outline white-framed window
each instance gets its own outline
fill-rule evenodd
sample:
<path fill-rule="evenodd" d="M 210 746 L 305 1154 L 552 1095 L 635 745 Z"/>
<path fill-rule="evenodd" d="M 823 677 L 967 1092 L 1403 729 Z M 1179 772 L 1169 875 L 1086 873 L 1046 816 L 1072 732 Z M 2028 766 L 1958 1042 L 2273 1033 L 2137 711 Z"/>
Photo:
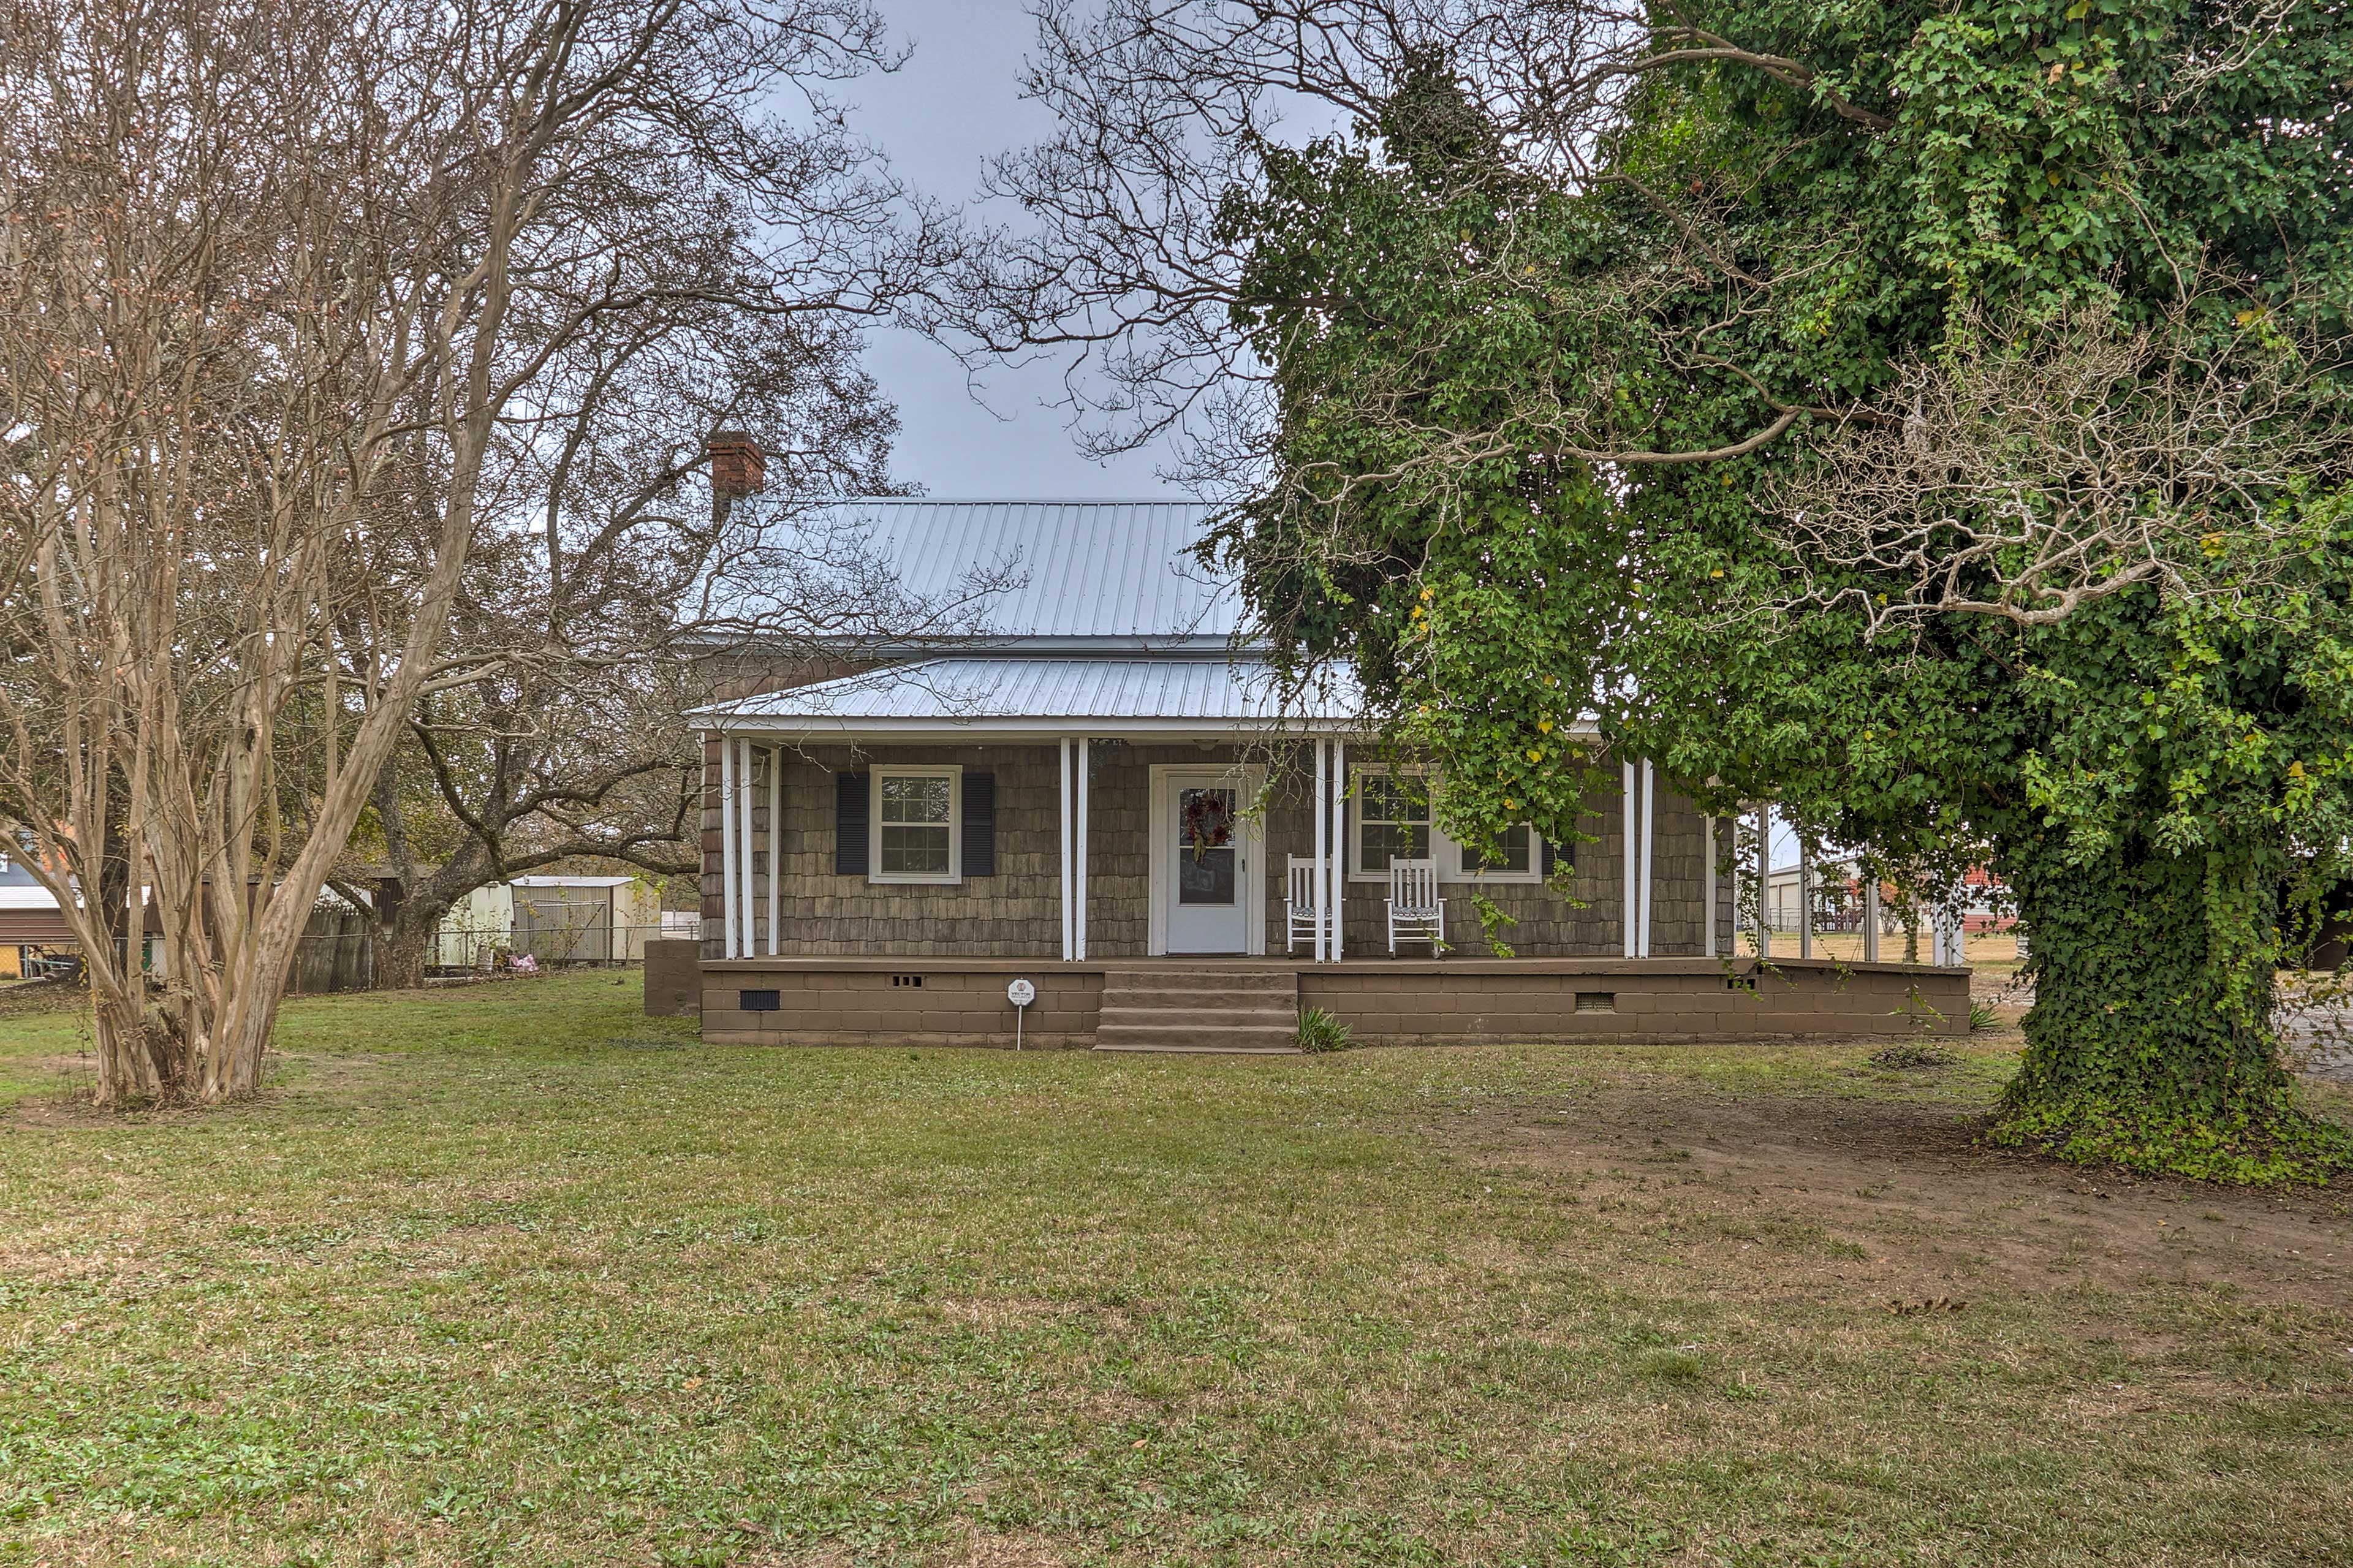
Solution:
<path fill-rule="evenodd" d="M 1350 769 L 1348 873 L 1351 880 L 1387 882 L 1392 859 L 1433 858 L 1441 880 L 1535 883 L 1543 881 L 1542 839 L 1525 823 L 1510 830 L 1498 842 L 1503 864 L 1486 868 L 1469 862 L 1467 850 L 1436 826 L 1432 803 L 1436 787 L 1430 775 L 1420 770 L 1369 765 Z"/>
<path fill-rule="evenodd" d="M 1429 858 L 1435 832 L 1428 776 L 1418 771 L 1364 766 L 1354 770 L 1350 793 L 1348 865 L 1351 879 L 1388 881 L 1392 860 Z"/>
<path fill-rule="evenodd" d="M 1523 823 L 1500 835 L 1496 846 L 1501 864 L 1475 864 L 1469 847 L 1449 841 L 1450 860 L 1440 868 L 1441 878 L 1492 882 L 1541 881 L 1542 878 L 1542 843 L 1530 826 Z"/>
<path fill-rule="evenodd" d="M 878 766 L 871 770 L 870 879 L 871 882 L 953 884 L 960 880 L 962 769 L 958 765 Z"/>

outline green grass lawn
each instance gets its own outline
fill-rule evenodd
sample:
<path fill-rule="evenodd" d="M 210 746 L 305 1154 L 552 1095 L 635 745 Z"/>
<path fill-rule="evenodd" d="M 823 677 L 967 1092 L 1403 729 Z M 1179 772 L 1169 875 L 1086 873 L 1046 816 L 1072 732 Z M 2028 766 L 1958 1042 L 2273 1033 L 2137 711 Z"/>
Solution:
<path fill-rule="evenodd" d="M 0 1563 L 849 1564 L 1306 1563 L 2328 1563 L 2353 1562 L 2353 1230 L 2341 1198 L 2126 1184 L 1978 1150 L 1969 1137 L 2016 1041 L 1978 1037 L 1951 1066 L 1883 1069 L 1859 1047 L 1387 1049 L 1279 1059 L 700 1047 L 689 1023 L 638 1016 L 637 980 L 604 975 L 291 1005 L 268 1097 L 236 1110 L 106 1121 L 78 1107 L 79 1024 L 58 1014 L 0 1020 Z"/>

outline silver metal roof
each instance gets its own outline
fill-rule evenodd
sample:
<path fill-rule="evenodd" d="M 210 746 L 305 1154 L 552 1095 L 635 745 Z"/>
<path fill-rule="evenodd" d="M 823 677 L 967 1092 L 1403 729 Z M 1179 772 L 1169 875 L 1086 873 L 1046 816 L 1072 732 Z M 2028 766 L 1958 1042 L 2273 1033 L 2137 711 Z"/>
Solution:
<path fill-rule="evenodd" d="M 782 534 L 799 527 L 823 532 L 847 525 L 868 531 L 873 554 L 895 575 L 899 588 L 913 600 L 959 600 L 975 571 L 1001 574 L 1005 584 L 977 608 L 984 637 L 1082 650 L 1091 645 L 1223 647 L 1240 622 L 1240 598 L 1186 552 L 1202 537 L 1211 509 L 1194 502 L 1132 500 L 971 500 L 871 499 L 841 501 L 776 526 Z"/>
<path fill-rule="evenodd" d="M 1361 707 L 1353 683 L 1337 680 L 1286 707 L 1279 701 L 1274 675 L 1264 664 L 1218 658 L 1113 658 L 955 656 L 893 667 L 844 679 L 718 704 L 698 711 L 717 729 L 738 733 L 886 736 L 919 735 L 1214 734 L 1294 728 L 1322 731 L 1353 731 Z"/>

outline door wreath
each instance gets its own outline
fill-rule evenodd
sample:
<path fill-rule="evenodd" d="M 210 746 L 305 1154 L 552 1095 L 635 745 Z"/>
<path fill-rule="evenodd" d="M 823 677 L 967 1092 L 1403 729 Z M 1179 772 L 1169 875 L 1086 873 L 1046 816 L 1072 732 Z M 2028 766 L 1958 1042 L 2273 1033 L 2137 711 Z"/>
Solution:
<path fill-rule="evenodd" d="M 1231 841 L 1232 809 L 1223 791 L 1193 791 L 1184 806 L 1180 826 L 1185 839 L 1191 847 L 1196 864 L 1204 859 L 1208 849 L 1229 847 Z"/>

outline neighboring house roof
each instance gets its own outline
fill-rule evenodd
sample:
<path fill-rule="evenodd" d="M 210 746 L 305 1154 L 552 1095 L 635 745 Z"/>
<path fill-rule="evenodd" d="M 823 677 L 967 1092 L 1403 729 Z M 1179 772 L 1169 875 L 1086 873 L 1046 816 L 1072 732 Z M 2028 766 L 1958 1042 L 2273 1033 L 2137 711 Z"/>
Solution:
<path fill-rule="evenodd" d="M 1326 731 L 1352 727 L 1361 707 L 1354 687 L 1337 681 L 1282 706 L 1273 673 L 1261 663 L 1221 658 L 1133 658 L 1028 657 L 1009 654 L 945 657 L 725 703 L 698 710 L 722 730 L 920 736 L 1015 735 L 1029 731 L 1066 734 L 1080 721 L 1095 735 L 1261 731 L 1283 723 Z"/>
<path fill-rule="evenodd" d="M 543 875 L 512 878 L 512 886 L 526 888 L 608 888 L 628 885 L 640 879 L 630 876 L 573 876 Z"/>
<path fill-rule="evenodd" d="M 1140 500 L 971 500 L 866 499 L 832 503 L 779 523 L 768 537 L 770 545 L 788 549 L 792 533 L 830 538 L 845 528 L 866 533 L 871 553 L 893 574 L 899 590 L 917 602 L 951 603 L 967 599 L 976 579 L 993 579 L 993 588 L 970 605 L 980 626 L 972 633 L 923 640 L 934 647 L 1013 639 L 1031 647 L 1058 644 L 1070 648 L 1223 647 L 1241 623 L 1239 598 L 1187 553 L 1202 536 L 1212 509 L 1194 502 Z"/>
<path fill-rule="evenodd" d="M 37 883 L 15 856 L 10 856 L 5 872 L 0 872 L 0 943 L 54 943 L 74 941 L 74 933 L 53 894 Z"/>

